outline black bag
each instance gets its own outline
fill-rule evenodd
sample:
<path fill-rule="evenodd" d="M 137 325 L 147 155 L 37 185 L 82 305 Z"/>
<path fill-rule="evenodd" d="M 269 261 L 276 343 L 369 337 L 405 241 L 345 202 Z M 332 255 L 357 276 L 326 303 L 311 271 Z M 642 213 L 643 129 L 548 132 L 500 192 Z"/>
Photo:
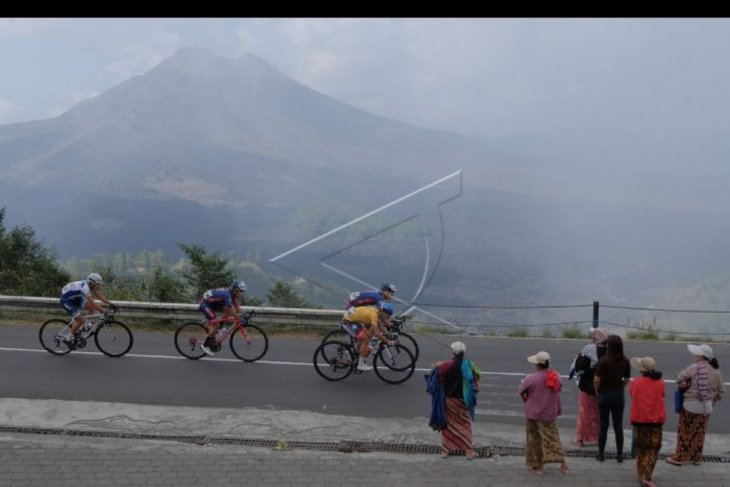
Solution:
<path fill-rule="evenodd" d="M 594 378 L 596 366 L 592 367 L 590 358 L 579 354 L 575 362 L 575 367 L 577 371 L 581 371 L 581 375 L 579 377 L 578 386 L 581 391 L 587 394 L 594 396 L 596 395 L 594 384 Z M 606 350 L 604 346 L 597 346 L 597 356 L 599 359 L 604 355 Z"/>
<path fill-rule="evenodd" d="M 595 369 L 590 367 L 590 358 L 580 355 L 576 358 L 575 365 L 575 369 L 580 373 L 578 381 L 578 387 L 583 392 L 590 395 L 595 395 L 595 391 L 593 381 Z"/>
<path fill-rule="evenodd" d="M 596 395 L 593 381 L 595 373 L 595 368 L 590 368 L 582 373 L 579 378 L 578 386 L 581 391 L 587 394 L 595 396 Z"/>

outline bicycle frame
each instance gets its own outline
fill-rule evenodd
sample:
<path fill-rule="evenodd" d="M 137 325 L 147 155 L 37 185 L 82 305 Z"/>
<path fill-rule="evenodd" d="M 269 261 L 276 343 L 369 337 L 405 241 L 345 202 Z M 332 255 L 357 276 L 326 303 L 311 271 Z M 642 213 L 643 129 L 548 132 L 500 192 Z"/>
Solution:
<path fill-rule="evenodd" d="M 393 325 L 385 332 L 383 334 L 388 340 L 392 340 L 398 343 L 399 335 L 402 326 L 406 318 L 399 318 L 392 321 Z M 350 344 L 354 347 L 356 351 L 359 349 L 359 343 L 357 338 L 351 335 L 349 331 L 344 328 L 344 325 L 341 325 L 341 329 L 344 330 Z M 375 337 L 368 337 L 369 342 L 376 340 L 383 345 L 383 341 Z M 365 325 L 357 324 L 361 327 Z M 377 352 L 377 347 L 373 352 Z"/>
<path fill-rule="evenodd" d="M 76 333 L 81 335 L 80 336 L 85 339 L 92 336 L 103 326 L 114 318 L 114 312 L 110 310 L 106 313 L 101 313 L 97 312 L 89 315 L 83 315 L 85 320 L 91 321 L 92 325 L 91 330 L 85 330 L 83 326 Z M 69 328 L 73 325 L 74 318 L 71 318 L 64 329 Z"/>
<path fill-rule="evenodd" d="M 210 325 L 212 323 L 216 323 L 221 324 L 239 321 L 235 325 L 226 327 L 222 336 L 216 336 L 215 341 L 216 345 L 219 346 L 229 338 L 236 329 L 241 329 L 241 334 L 248 345 L 250 341 L 247 331 L 246 333 L 246 327 L 249 323 L 251 317 L 256 313 L 252 310 L 239 315 L 239 320 L 233 319 L 229 317 L 223 318 L 224 317 L 214 319 L 209 321 L 203 320 L 206 326 Z"/>
<path fill-rule="evenodd" d="M 376 337 L 369 337 L 368 342 L 371 347 L 369 357 L 376 355 L 383 348 L 386 354 L 388 359 L 392 360 L 393 358 L 390 350 L 382 340 Z M 347 332 L 348 342 L 346 345 L 355 358 L 359 356 L 359 343 L 356 337 L 354 337 Z M 378 346 L 371 346 L 376 342 Z M 397 340 L 397 332 L 395 335 L 395 340 Z M 391 339 L 390 335 L 388 338 Z"/>

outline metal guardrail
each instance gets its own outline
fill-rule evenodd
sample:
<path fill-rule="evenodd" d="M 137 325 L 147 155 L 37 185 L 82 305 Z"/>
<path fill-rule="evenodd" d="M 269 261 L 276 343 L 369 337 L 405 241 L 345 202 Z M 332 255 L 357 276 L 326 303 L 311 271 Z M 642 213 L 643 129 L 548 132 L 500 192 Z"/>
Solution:
<path fill-rule="evenodd" d="M 256 307 L 243 306 L 244 310 L 256 310 L 255 322 L 263 324 L 292 325 L 324 325 L 337 326 L 344 311 L 338 310 Z M 182 320 L 194 320 L 201 319 L 201 315 L 196 304 L 175 303 L 156 303 L 114 300 L 117 305 L 123 310 L 121 316 L 127 316 L 139 318 L 148 318 Z M 60 306 L 58 298 L 11 296 L 0 295 L 0 310 L 47 312 L 50 318 L 52 314 L 62 315 L 64 312 Z"/>

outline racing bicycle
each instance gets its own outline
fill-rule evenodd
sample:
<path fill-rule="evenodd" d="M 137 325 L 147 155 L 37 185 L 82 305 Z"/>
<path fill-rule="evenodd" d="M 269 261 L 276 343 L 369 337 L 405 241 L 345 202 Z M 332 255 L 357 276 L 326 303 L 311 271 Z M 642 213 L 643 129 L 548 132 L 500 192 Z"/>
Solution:
<path fill-rule="evenodd" d="M 98 349 L 104 354 L 110 357 L 120 357 L 128 353 L 132 346 L 134 341 L 132 333 L 129 327 L 115 319 L 115 311 L 111 309 L 103 313 L 88 315 L 85 325 L 78 330 L 71 343 L 66 343 L 60 335 L 70 329 L 74 319 L 68 321 L 61 319 L 51 319 L 42 324 L 39 331 L 40 342 L 44 349 L 55 355 L 64 355 L 74 350 L 85 348 L 92 337 Z"/>
<path fill-rule="evenodd" d="M 392 325 L 388 330 L 388 339 L 405 346 L 410 351 L 414 358 L 414 362 L 418 360 L 420 351 L 419 346 L 415 339 L 409 334 L 402 330 L 407 318 L 405 315 L 392 320 Z M 327 333 L 322 340 L 322 343 L 329 341 L 336 341 L 347 342 L 349 335 L 342 327 L 338 328 Z"/>
<path fill-rule="evenodd" d="M 229 339 L 230 350 L 238 358 L 246 362 L 253 362 L 262 358 L 268 350 L 268 338 L 264 330 L 250 321 L 256 311 L 252 310 L 240 315 L 240 324 L 225 325 L 231 322 L 231 318 L 216 318 L 210 322 L 221 323 L 214 344 L 210 346 L 211 351 L 216 352 L 220 351 L 226 339 Z M 175 347 L 180 354 L 189 359 L 196 360 L 207 355 L 201 348 L 205 341 L 209 331 L 207 320 L 184 323 L 178 328 L 174 335 Z"/>
<path fill-rule="evenodd" d="M 353 373 L 362 373 L 357 368 L 359 356 L 357 340 L 347 333 L 345 341 L 335 340 L 323 341 L 314 352 L 313 361 L 314 368 L 320 376 L 329 381 L 341 381 Z M 415 368 L 415 359 L 412 353 L 403 345 L 391 341 L 387 344 L 376 338 L 370 340 L 371 354 L 373 358 L 373 370 L 380 379 L 390 384 L 399 384 L 406 381 L 413 375 Z"/>

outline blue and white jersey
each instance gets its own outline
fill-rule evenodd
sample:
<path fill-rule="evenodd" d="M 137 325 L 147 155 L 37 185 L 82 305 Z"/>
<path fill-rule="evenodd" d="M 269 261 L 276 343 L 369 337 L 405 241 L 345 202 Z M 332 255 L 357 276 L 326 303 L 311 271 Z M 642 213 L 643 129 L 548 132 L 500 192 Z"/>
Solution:
<path fill-rule="evenodd" d="M 229 288 L 216 288 L 208 290 L 203 294 L 200 302 L 220 312 L 225 307 L 233 305 L 233 300 L 231 292 Z"/>
<path fill-rule="evenodd" d="M 83 298 L 91 294 L 91 290 L 86 280 L 80 280 L 78 281 L 70 282 L 62 288 L 61 295 L 61 299 L 74 299 Z"/>

